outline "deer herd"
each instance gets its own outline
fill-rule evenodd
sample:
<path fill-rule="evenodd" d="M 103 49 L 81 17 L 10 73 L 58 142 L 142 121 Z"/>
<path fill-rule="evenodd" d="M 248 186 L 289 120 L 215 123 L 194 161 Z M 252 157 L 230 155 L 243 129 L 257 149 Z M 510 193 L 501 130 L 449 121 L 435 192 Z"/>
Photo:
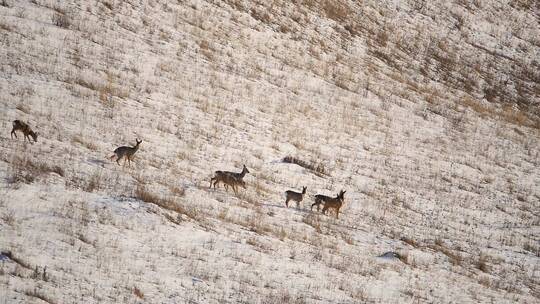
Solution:
<path fill-rule="evenodd" d="M 238 173 L 227 171 L 215 171 L 213 176 L 210 180 L 210 188 L 215 188 L 219 183 L 223 183 L 226 191 L 228 191 L 228 185 L 232 188 L 235 194 L 237 194 L 237 185 L 245 189 L 246 187 L 244 180 L 245 175 L 250 172 L 244 164 L 242 171 Z M 344 202 L 344 195 L 346 191 L 341 190 L 335 197 L 331 197 L 319 194 L 315 195 L 314 203 L 311 206 L 311 211 L 315 205 L 318 213 L 320 210 L 320 206 L 323 205 L 322 212 L 324 215 L 330 209 L 334 209 L 337 219 L 339 216 L 339 212 Z M 109 159 L 114 160 L 120 165 L 120 160 L 124 157 L 124 167 L 127 161 L 129 167 L 133 160 L 134 154 L 137 152 L 142 141 L 136 138 L 136 143 L 133 147 L 127 146 L 122 146 L 115 149 Z M 20 120 L 14 120 L 12 124 L 11 138 L 17 138 L 16 130 L 22 132 L 25 140 L 31 141 L 30 137 L 37 143 L 38 134 L 32 130 L 28 124 Z M 298 209 L 307 191 L 307 187 L 304 186 L 301 193 L 291 190 L 285 191 L 285 204 L 288 209 L 290 200 L 295 203 Z"/>

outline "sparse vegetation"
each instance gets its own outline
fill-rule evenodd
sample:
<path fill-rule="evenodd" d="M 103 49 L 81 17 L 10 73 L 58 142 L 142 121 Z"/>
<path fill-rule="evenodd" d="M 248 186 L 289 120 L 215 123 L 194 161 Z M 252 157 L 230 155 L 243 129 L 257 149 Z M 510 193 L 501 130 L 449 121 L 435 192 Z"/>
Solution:
<path fill-rule="evenodd" d="M 507 5 L 476 1 L 313 1 L 148 1 L 141 7 L 127 1 L 95 0 L 64 3 L 39 0 L 23 1 L 0 0 L 0 39 L 5 47 L 0 68 L 0 106 L 4 117 L 0 145 L 0 249 L 12 251 L 16 257 L 0 256 L 0 273 L 10 281 L 4 296 L 12 302 L 79 301 L 102 303 L 144 302 L 309 303 L 447 302 L 482 303 L 497 300 L 533 304 L 538 297 L 536 273 L 538 256 L 536 203 L 540 198 L 538 181 L 540 124 L 538 98 L 540 34 L 534 20 L 535 1 L 512 1 Z M 236 184 L 239 195 L 207 187 L 214 170 L 237 168 L 246 162 L 252 172 Z M 348 191 L 338 219 L 309 209 L 318 192 L 333 196 L 341 189 Z M 116 165 L 110 150 L 141 137 L 145 138 L 132 167 Z M 29 122 L 41 135 L 34 144 L 8 137 L 14 119 Z M 307 189 L 300 208 L 285 208 L 286 190 L 300 191 L 306 185 Z M 320 207 L 329 212 L 330 204 L 326 200 Z"/>
<path fill-rule="evenodd" d="M 445 255 L 448 259 L 451 264 L 456 265 L 462 265 L 463 261 L 463 257 L 458 253 L 444 245 L 441 241 L 437 242 L 433 245 L 429 245 L 427 246 L 434 250 L 438 251 Z"/>
<path fill-rule="evenodd" d="M 133 287 L 133 292 L 136 297 L 142 300 L 143 298 L 144 300 L 144 295 L 142 291 L 138 288 L 137 287 Z"/>
<path fill-rule="evenodd" d="M 53 13 L 52 20 L 53 24 L 57 26 L 65 29 L 69 29 L 71 25 L 71 18 L 64 12 L 60 12 L 58 11 Z"/>
<path fill-rule="evenodd" d="M 3 251 L 5 252 L 1 252 L 1 254 L 7 257 L 11 260 L 16 263 L 20 266 L 28 270 L 32 270 L 33 267 L 26 261 L 17 255 L 12 253 L 12 251 Z"/>
<path fill-rule="evenodd" d="M 57 174 L 62 177 L 66 176 L 65 175 L 65 171 L 59 166 L 55 165 L 50 165 L 42 161 L 37 161 L 31 158 L 27 157 L 14 157 L 11 161 L 11 175 L 9 181 L 14 184 L 21 183 L 32 183 L 37 177 L 53 173 Z"/>
<path fill-rule="evenodd" d="M 86 140 L 83 135 L 82 137 L 80 134 L 73 137 L 73 142 L 74 142 L 83 146 L 90 150 L 95 151 L 99 150 L 98 149 L 97 145 L 91 141 Z"/>
<path fill-rule="evenodd" d="M 30 297 L 36 298 L 49 304 L 53 304 L 57 303 L 44 294 L 35 289 L 33 290 L 29 290 L 25 292 L 25 296 L 26 295 Z"/>
<path fill-rule="evenodd" d="M 302 218 L 302 222 L 314 228 L 317 233 L 322 233 L 321 223 L 319 215 L 312 213 L 306 213 Z"/>
<path fill-rule="evenodd" d="M 480 254 L 480 255 L 478 258 L 475 262 L 475 267 L 485 273 L 489 273 L 490 269 L 489 264 L 488 266 L 487 256 L 483 254 Z"/>
<path fill-rule="evenodd" d="M 317 164 L 313 162 L 307 161 L 302 160 L 298 158 L 290 156 L 285 156 L 282 161 L 285 163 L 290 163 L 295 164 L 312 171 L 313 172 L 317 174 L 323 175 L 327 174 L 327 171 L 323 165 L 323 164 L 319 163 Z"/>
<path fill-rule="evenodd" d="M 16 223 L 15 218 L 13 211 L 7 211 L 1 215 L 1 218 L 4 223 L 10 226 L 12 226 Z"/>
<path fill-rule="evenodd" d="M 103 183 L 102 179 L 101 172 L 97 171 L 95 171 L 91 176 L 85 188 L 84 187 L 84 191 L 89 192 L 93 192 L 100 189 L 103 185 L 101 184 Z"/>
<path fill-rule="evenodd" d="M 147 190 L 146 186 L 140 182 L 136 188 L 134 194 L 135 198 L 139 199 L 144 202 L 148 203 L 153 204 L 164 209 L 188 216 L 190 218 L 196 220 L 201 220 L 199 212 L 195 209 L 187 208 L 177 201 L 171 198 L 165 198 L 151 192 Z"/>

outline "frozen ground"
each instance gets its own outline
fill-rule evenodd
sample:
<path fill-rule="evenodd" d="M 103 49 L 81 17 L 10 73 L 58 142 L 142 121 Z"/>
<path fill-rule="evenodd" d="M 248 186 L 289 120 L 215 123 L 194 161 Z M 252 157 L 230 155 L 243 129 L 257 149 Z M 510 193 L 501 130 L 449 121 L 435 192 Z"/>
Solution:
<path fill-rule="evenodd" d="M 540 8 L 535 1 L 233 1 L 102 1 L 0 0 L 0 198 L 0 299 L 0 303 L 304 303 L 536 303 L 540 297 L 540 147 L 539 92 Z M 239 171 L 244 163 L 250 170 L 240 194 L 207 188 L 214 170 Z M 335 195 L 341 189 L 348 190 L 339 220 L 309 210 L 315 194 Z M 143 140 L 132 167 L 121 167 L 107 159 L 117 146 L 134 144 L 136 137 Z M 25 120 L 40 134 L 36 145 L 9 138 L 13 119 Z M 309 192 L 300 209 L 284 207 L 284 191 L 306 186 Z M 320 172 L 280 161 L 288 155 L 318 167 Z M 399 258 L 378 257 L 387 252 L 398 252 Z"/>

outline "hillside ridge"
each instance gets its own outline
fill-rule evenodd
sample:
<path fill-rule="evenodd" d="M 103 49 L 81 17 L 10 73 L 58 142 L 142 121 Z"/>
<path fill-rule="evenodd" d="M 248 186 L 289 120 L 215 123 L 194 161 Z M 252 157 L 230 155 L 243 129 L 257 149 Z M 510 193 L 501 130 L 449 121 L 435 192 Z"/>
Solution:
<path fill-rule="evenodd" d="M 377 1 L 295 1 L 191 0 L 114 1 L 0 0 L 0 130 L 0 227 L 0 303 L 401 303 L 531 303 L 539 300 L 540 242 L 540 111 L 540 31 L 538 2 L 529 0 Z M 208 187 L 216 170 L 240 172 L 244 164 L 248 170 L 237 190 Z M 333 197 L 346 190 L 338 219 L 331 210 L 326 215 L 311 209 L 317 194 Z M 34 144 L 8 135 L 18 118 L 39 134 Z M 142 140 L 130 166 L 110 159 L 117 147 L 133 145 Z M 286 190 L 299 192 L 308 187 L 299 208 L 292 200 L 286 207 Z"/>

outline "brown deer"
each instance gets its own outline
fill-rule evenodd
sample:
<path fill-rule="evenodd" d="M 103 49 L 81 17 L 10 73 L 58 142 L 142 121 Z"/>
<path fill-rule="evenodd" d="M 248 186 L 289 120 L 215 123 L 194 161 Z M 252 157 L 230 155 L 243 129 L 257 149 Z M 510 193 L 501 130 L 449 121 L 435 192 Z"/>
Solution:
<path fill-rule="evenodd" d="M 307 187 L 303 187 L 302 191 L 301 193 L 290 190 L 289 190 L 285 192 L 286 200 L 285 202 L 287 209 L 289 201 L 293 201 L 296 202 L 297 208 L 299 208 L 300 202 L 303 200 L 305 193 L 306 195 Z"/>
<path fill-rule="evenodd" d="M 311 207 L 311 211 L 316 204 L 318 212 L 320 209 L 320 205 L 323 204 L 323 214 L 328 208 L 332 208 L 336 209 L 335 205 L 336 206 L 340 205 L 337 208 L 337 213 L 343 202 L 345 191 L 341 190 L 340 192 L 335 198 L 319 194 L 315 196 L 315 202 Z"/>
<path fill-rule="evenodd" d="M 339 211 L 342 206 L 344 202 L 344 195 L 346 191 L 341 190 L 337 197 L 336 198 L 332 198 L 324 203 L 324 206 L 321 213 L 326 214 L 326 211 L 331 208 L 336 210 L 336 219 L 338 219 L 339 213 Z"/>
<path fill-rule="evenodd" d="M 129 166 L 130 166 L 133 159 L 134 154 L 136 153 L 139 148 L 139 146 L 142 142 L 142 140 L 138 140 L 136 137 L 136 145 L 132 147 L 126 146 L 121 146 L 114 150 L 114 154 L 108 159 L 113 160 L 116 156 L 116 161 L 120 166 L 119 160 L 124 157 L 124 166 L 127 160 Z"/>
<path fill-rule="evenodd" d="M 226 191 L 228 191 L 227 185 L 231 186 L 236 195 L 237 194 L 236 185 L 240 185 L 245 189 L 245 183 L 243 179 L 246 173 L 250 172 L 244 164 L 243 166 L 242 172 L 238 173 L 226 171 L 215 171 L 215 176 L 211 178 L 210 183 L 210 189 L 212 186 L 215 188 L 217 184 L 221 182 L 224 183 Z"/>
<path fill-rule="evenodd" d="M 231 179 L 230 182 L 235 186 L 240 186 L 244 189 L 246 189 L 246 186 L 245 181 L 237 179 Z M 228 185 L 230 184 L 225 183 L 224 184 L 226 191 L 228 191 Z M 234 191 L 234 188 L 233 189 Z"/>
<path fill-rule="evenodd" d="M 24 135 L 24 140 L 26 141 L 27 137 L 29 142 L 31 142 L 30 140 L 30 136 L 33 138 L 34 142 L 37 142 L 38 134 L 31 129 L 29 125 L 20 120 L 14 120 L 13 123 L 13 127 L 11 133 L 11 138 L 13 139 L 14 134 L 16 139 L 17 137 L 16 131 L 21 131 Z"/>

